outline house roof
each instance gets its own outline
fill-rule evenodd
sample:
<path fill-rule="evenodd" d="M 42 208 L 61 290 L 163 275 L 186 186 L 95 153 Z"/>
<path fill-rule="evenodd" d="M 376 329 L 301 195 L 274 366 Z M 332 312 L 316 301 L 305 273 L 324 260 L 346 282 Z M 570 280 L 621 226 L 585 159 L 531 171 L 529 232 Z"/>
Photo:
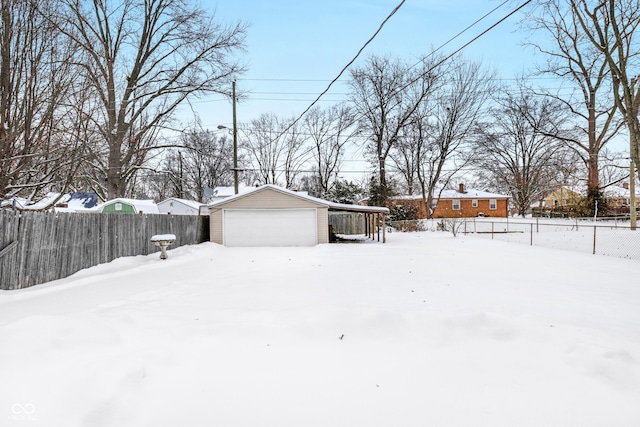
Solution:
<path fill-rule="evenodd" d="M 511 196 L 474 189 L 468 189 L 463 192 L 459 192 L 458 190 L 446 189 L 441 192 L 437 198 L 437 191 L 434 195 L 434 198 L 441 199 L 509 199 Z M 405 200 L 422 199 L 422 195 L 407 195 L 405 196 L 399 196 L 391 197 L 392 200 Z"/>
<path fill-rule="evenodd" d="M 217 198 L 235 196 L 235 186 L 219 186 L 214 188 L 214 192 L 213 197 L 217 197 Z M 257 187 L 250 187 L 240 184 L 238 188 L 238 193 L 245 193 Z"/>
<path fill-rule="evenodd" d="M 620 186 L 609 186 L 604 189 L 603 193 L 604 193 L 605 197 L 612 198 L 630 198 L 631 194 L 631 190 L 629 188 L 625 188 Z M 640 188 L 636 188 L 635 193 L 637 198 L 640 198 Z"/>
<path fill-rule="evenodd" d="M 290 196 L 302 199 L 328 207 L 331 210 L 353 211 L 362 212 L 369 212 L 373 213 L 378 212 L 389 212 L 389 209 L 385 207 L 365 206 L 336 203 L 322 199 L 310 196 L 305 192 L 297 192 L 278 186 L 272 184 L 269 184 L 258 187 L 249 189 L 245 192 L 215 201 L 209 204 L 209 208 L 218 207 L 238 199 L 250 196 L 252 194 L 269 189 L 290 195 Z"/>
<path fill-rule="evenodd" d="M 442 199 L 508 199 L 512 196 L 495 193 L 474 189 L 468 189 L 461 193 L 457 190 L 443 190 L 438 198 Z"/>
<path fill-rule="evenodd" d="M 143 200 L 123 198 L 118 198 L 107 201 L 103 204 L 98 206 L 98 208 L 101 212 L 105 206 L 111 205 L 115 203 L 122 203 L 127 204 L 133 206 L 136 212 L 141 212 L 151 214 L 158 214 L 160 213 L 157 206 L 153 200 Z"/>
<path fill-rule="evenodd" d="M 96 206 L 98 201 L 97 194 L 90 192 L 78 192 L 63 194 L 55 192 L 49 192 L 43 198 L 38 201 L 33 203 L 28 199 L 18 198 L 2 201 L 0 207 L 12 207 L 15 205 L 15 209 L 26 210 L 38 210 L 53 209 L 57 212 L 74 212 L 87 210 Z M 62 204 L 67 204 L 67 207 L 61 207 Z"/>
<path fill-rule="evenodd" d="M 171 197 L 164 200 L 160 202 L 158 202 L 158 205 L 165 204 L 163 203 L 174 201 L 182 204 L 197 210 L 201 207 L 199 206 L 204 206 L 205 204 L 196 201 Z"/>

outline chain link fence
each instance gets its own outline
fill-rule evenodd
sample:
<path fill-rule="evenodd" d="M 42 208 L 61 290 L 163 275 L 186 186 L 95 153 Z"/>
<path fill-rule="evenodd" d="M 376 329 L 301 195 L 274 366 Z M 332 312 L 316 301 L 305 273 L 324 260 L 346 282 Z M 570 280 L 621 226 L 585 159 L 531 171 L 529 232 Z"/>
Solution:
<path fill-rule="evenodd" d="M 640 260 L 640 229 L 635 230 L 631 229 L 630 222 L 613 218 L 594 221 L 590 219 L 556 219 L 534 218 L 530 220 L 516 220 L 512 219 L 496 220 L 478 219 L 474 218 L 461 220 L 454 224 L 450 223 L 446 227 L 450 232 L 452 227 L 458 227 L 457 233 L 516 243 L 562 249 L 629 259 Z"/>
<path fill-rule="evenodd" d="M 618 218 L 580 219 L 541 218 L 519 219 L 506 218 L 502 219 L 490 218 L 447 218 L 443 219 L 400 221 L 391 221 L 386 224 L 392 229 L 400 232 L 423 231 L 441 231 L 484 238 L 537 246 L 547 247 L 636 260 L 640 260 L 640 227 L 635 230 L 631 228 L 630 221 Z"/>

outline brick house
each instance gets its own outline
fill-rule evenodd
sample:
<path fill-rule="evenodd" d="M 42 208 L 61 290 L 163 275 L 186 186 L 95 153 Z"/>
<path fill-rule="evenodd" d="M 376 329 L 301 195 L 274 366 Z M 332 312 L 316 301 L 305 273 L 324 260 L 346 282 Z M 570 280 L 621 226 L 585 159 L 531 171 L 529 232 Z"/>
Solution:
<path fill-rule="evenodd" d="M 444 190 L 439 194 L 439 198 L 434 198 L 432 204 L 433 214 L 433 218 L 468 218 L 481 216 L 490 217 L 508 217 L 510 196 L 473 189 L 466 189 L 464 184 L 460 184 L 458 190 Z M 408 205 L 416 207 L 418 218 L 428 218 L 428 213 L 421 196 L 399 196 L 389 199 L 389 207 L 396 205 Z"/>
<path fill-rule="evenodd" d="M 629 183 L 625 182 L 622 186 L 610 186 L 604 189 L 604 195 L 607 200 L 608 208 L 614 213 L 629 213 L 631 197 L 631 192 Z M 636 209 L 640 208 L 640 189 L 636 188 L 635 191 L 635 201 Z"/>

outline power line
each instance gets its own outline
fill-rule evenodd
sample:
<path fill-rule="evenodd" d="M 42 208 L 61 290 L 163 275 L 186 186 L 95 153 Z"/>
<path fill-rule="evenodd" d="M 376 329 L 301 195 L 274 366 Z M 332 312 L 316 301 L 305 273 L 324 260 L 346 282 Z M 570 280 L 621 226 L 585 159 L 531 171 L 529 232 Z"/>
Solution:
<path fill-rule="evenodd" d="M 461 31 L 459 32 L 437 48 L 430 54 L 433 55 L 438 51 L 442 49 L 447 45 L 466 32 L 483 20 L 500 8 L 511 0 L 505 0 L 499 5 L 478 19 Z M 423 61 L 419 61 L 409 69 L 413 68 L 421 63 Z"/>
<path fill-rule="evenodd" d="M 301 119 L 320 99 L 323 96 L 329 91 L 332 86 L 342 75 L 356 60 L 364 50 L 375 38 L 380 32 L 384 26 L 391 18 L 402 6 L 406 0 L 402 0 L 383 21 L 375 32 L 364 44 L 358 51 L 354 57 L 344 66 L 338 74 L 329 84 L 307 108 L 278 136 L 275 138 L 277 139 L 285 133 L 301 120 Z"/>
<path fill-rule="evenodd" d="M 466 43 L 441 60 L 424 72 L 420 74 L 415 78 L 410 80 L 396 91 L 396 93 L 401 92 L 416 82 L 428 75 L 433 71 L 460 52 L 506 20 L 530 3 L 533 0 L 526 0 L 525 2 L 508 14 L 486 29 Z M 414 65 L 414 67 L 422 62 L 422 61 Z"/>
<path fill-rule="evenodd" d="M 320 98 L 326 94 L 332 86 L 356 60 L 364 50 L 373 40 L 377 36 L 384 26 L 407 0 L 402 0 L 391 12 L 380 25 L 374 34 L 365 43 L 359 50 L 352 60 L 345 65 L 338 74 L 310 105 L 287 126 L 284 130 L 280 132 L 269 142 L 273 142 L 281 137 L 300 121 L 305 114 L 315 105 L 319 102 Z M 425 72 L 399 89 L 398 92 L 403 90 L 420 79 L 451 58 L 484 35 L 527 5 L 532 0 L 527 0 L 517 8 L 502 18 L 458 49 Z M 472 24 L 441 46 L 436 51 L 463 33 L 502 6 L 507 3 L 507 0 Z M 310 149 L 297 156 L 299 158 L 308 154 L 313 149 Z"/>

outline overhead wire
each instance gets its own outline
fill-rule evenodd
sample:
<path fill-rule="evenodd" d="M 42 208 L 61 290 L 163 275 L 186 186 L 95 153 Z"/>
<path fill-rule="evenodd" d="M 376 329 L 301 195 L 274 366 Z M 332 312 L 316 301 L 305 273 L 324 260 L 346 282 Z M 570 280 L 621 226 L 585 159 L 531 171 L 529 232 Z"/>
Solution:
<path fill-rule="evenodd" d="M 396 13 L 407 0 L 402 0 L 389 14 L 382 22 L 374 33 L 363 45 L 352 59 L 342 68 L 338 74 L 308 107 L 279 135 L 274 139 L 277 139 L 283 135 L 300 121 L 304 115 L 312 109 L 322 97 L 329 91 L 332 86 L 357 59 L 365 49 L 376 37 L 381 31 L 385 25 Z"/>
<path fill-rule="evenodd" d="M 272 142 L 278 139 L 294 126 L 319 102 L 322 97 L 328 93 L 331 88 L 357 59 L 365 49 L 375 38 L 381 31 L 385 25 L 396 13 L 407 0 L 402 0 L 389 14 L 382 22 L 374 33 L 363 45 L 356 54 L 339 72 L 336 77 L 329 81 L 327 86 L 307 107 L 303 112 L 272 140 Z M 421 73 L 415 78 L 410 80 L 397 90 L 397 92 L 404 90 L 411 85 L 428 75 L 437 68 L 508 19 L 529 4 L 533 0 L 526 0 L 519 6 L 451 53 L 443 58 L 427 70 Z M 436 49 L 430 53 L 431 56 L 465 33 L 509 2 L 509 0 L 505 0 L 500 4 L 446 41 Z M 325 82 L 329 80 L 315 79 L 265 79 L 255 78 L 253 79 L 241 79 L 248 81 L 275 81 L 298 82 Z M 263 92 L 260 94 L 305 95 L 312 93 L 293 93 Z M 276 99 L 271 98 L 262 100 L 306 101 L 302 99 Z M 307 154 L 315 148 L 313 147 L 296 157 L 299 158 Z M 408 68 L 414 68 L 423 62 L 422 60 Z M 350 173 L 355 173 L 359 172 L 363 173 L 369 171 L 343 171 Z M 512 79 L 498 79 L 501 80 L 514 80 Z"/>
<path fill-rule="evenodd" d="M 395 91 L 396 94 L 404 90 L 413 84 L 431 73 L 435 69 L 449 60 L 471 44 L 509 18 L 519 11 L 531 2 L 533 0 L 526 0 L 526 1 L 476 36 L 456 50 L 433 65 L 427 71 L 423 72 L 417 77 L 409 81 Z M 311 107 L 309 107 L 281 134 L 276 137 L 274 141 L 279 138 L 304 116 Z M 312 147 L 295 157 L 299 159 L 315 149 L 315 147 Z M 475 25 L 475 23 L 468 27 L 463 32 Z M 504 1 L 500 6 L 507 4 Z M 445 44 L 450 42 L 448 40 Z M 496 10 L 495 8 L 491 13 Z M 478 22 L 482 19 L 475 21 Z"/>

